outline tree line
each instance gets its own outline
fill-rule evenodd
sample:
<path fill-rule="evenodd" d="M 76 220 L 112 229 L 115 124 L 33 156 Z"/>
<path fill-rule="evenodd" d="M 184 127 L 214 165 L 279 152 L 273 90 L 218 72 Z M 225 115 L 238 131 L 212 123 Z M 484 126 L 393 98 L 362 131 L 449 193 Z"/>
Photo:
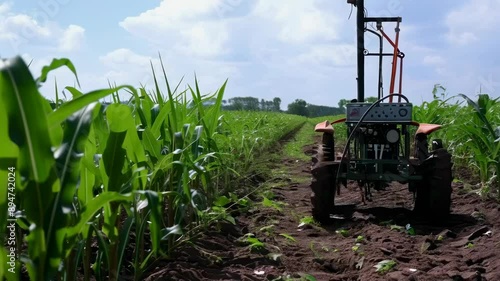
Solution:
<path fill-rule="evenodd" d="M 292 114 L 310 117 L 316 117 L 332 115 L 338 115 L 345 114 L 345 105 L 351 101 L 343 98 L 338 103 L 338 107 L 334 107 L 322 105 L 316 105 L 307 103 L 304 99 L 297 99 L 293 102 L 289 104 L 286 111 L 281 110 L 281 100 L 278 96 L 271 100 L 259 99 L 255 97 L 235 97 L 227 100 L 223 100 L 223 110 L 234 110 L 257 111 L 263 111 L 284 112 Z M 372 103 L 376 101 L 377 97 L 368 97 L 366 102 Z"/>

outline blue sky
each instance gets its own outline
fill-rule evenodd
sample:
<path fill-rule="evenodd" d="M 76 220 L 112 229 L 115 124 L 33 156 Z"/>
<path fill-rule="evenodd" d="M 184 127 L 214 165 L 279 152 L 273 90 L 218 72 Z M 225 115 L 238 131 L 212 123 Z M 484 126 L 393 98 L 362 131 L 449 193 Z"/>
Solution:
<path fill-rule="evenodd" d="M 21 54 L 27 61 L 33 60 L 32 71 L 37 77 L 42 66 L 48 64 L 53 57 L 69 57 L 76 66 L 83 91 L 106 87 L 109 81 L 119 84 L 152 86 L 150 61 L 159 68 L 158 52 L 162 55 L 171 83 L 176 83 L 183 75 L 186 83 L 192 84 L 195 71 L 204 93 L 213 92 L 229 77 L 226 99 L 236 96 L 251 96 L 267 99 L 281 97 L 284 110 L 287 104 L 298 98 L 305 99 L 308 103 L 336 106 L 340 98 L 352 99 L 356 96 L 355 12 L 348 19 L 351 8 L 345 1 L 313 0 L 166 0 L 116 1 L 37 0 L 33 1 L 0 1 L 0 57 L 6 58 Z M 480 89 L 496 97 L 500 96 L 500 56 L 496 49 L 500 42 L 498 27 L 500 23 L 500 0 L 454 0 L 442 1 L 420 0 L 366 0 L 366 6 L 369 16 L 402 16 L 400 48 L 406 54 L 403 87 L 403 92 L 414 103 L 432 99 L 432 86 L 438 82 L 448 88 L 449 94 L 465 93 L 474 96 Z M 54 78 L 60 87 L 74 85 L 74 78 L 67 70 L 58 70 L 52 74 L 48 82 L 40 91 L 49 98 L 54 98 Z M 376 58 L 367 58 L 366 96 L 376 96 Z M 389 88 L 389 76 L 390 62 L 386 60 L 384 76 L 386 94 Z M 367 34 L 367 49 L 377 51 L 376 41 L 369 39 Z M 387 24 L 384 29 L 393 37 L 395 26 Z"/>

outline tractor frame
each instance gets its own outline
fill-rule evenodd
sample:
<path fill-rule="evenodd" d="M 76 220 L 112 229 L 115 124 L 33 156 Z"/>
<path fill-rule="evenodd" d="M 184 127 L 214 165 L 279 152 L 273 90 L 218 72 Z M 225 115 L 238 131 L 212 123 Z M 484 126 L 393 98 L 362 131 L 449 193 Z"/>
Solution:
<path fill-rule="evenodd" d="M 434 140 L 429 148 L 428 135 L 441 128 L 441 125 L 418 123 L 412 120 L 413 106 L 402 93 L 403 60 L 405 56 L 398 48 L 401 17 L 365 17 L 364 0 L 347 0 L 347 3 L 357 6 L 357 98 L 346 105 L 346 117 L 332 122 L 325 121 L 315 125 L 315 131 L 324 134 L 314 156 L 311 170 L 313 178 L 311 184 L 312 192 L 311 197 L 313 218 L 323 223 L 330 221 L 330 214 L 335 212 L 335 194 L 339 192 L 340 183 L 347 187 L 348 181 L 355 181 L 363 190 L 362 201 L 372 199 L 371 188 L 379 189 L 384 188 L 394 181 L 409 185 L 409 191 L 414 193 L 415 203 L 414 210 L 416 214 L 424 216 L 434 221 L 441 221 L 449 215 L 451 202 L 452 163 L 451 156 L 443 146 L 441 140 Z M 368 55 L 378 57 L 378 100 L 374 103 L 365 103 L 365 59 Z M 335 151 L 334 125 L 342 122 L 346 123 L 348 139 L 342 153 Z M 392 58 L 392 68 L 389 94 L 383 97 L 382 65 L 384 56 Z M 364 40 L 366 31 L 379 37 L 379 52 L 372 53 L 365 49 Z M 394 41 L 384 32 L 383 24 L 388 22 L 396 24 Z M 392 46 L 392 52 L 384 52 L 384 38 Z M 395 91 L 396 78 L 399 66 L 399 92 Z M 368 23 L 376 23 L 376 31 L 368 28 Z M 415 125 L 418 129 L 412 130 Z M 416 131 L 413 136 L 412 131 Z"/>

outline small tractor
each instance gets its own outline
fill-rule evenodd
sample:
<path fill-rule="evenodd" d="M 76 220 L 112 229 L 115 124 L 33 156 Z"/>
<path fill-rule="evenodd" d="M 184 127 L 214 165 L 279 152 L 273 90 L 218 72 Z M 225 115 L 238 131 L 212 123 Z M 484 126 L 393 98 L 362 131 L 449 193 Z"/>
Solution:
<path fill-rule="evenodd" d="M 408 184 L 408 190 L 414 194 L 414 213 L 419 217 L 436 222 L 440 222 L 447 218 L 450 212 L 451 199 L 452 167 L 451 156 L 439 139 L 433 140 L 429 148 L 428 135 L 442 127 L 440 125 L 418 123 L 412 120 L 412 105 L 402 93 L 402 68 L 405 54 L 398 49 L 401 17 L 365 17 L 364 0 L 347 0 L 347 3 L 357 7 L 357 98 L 346 105 L 346 117 L 332 122 L 326 121 L 315 125 L 315 131 L 322 134 L 322 140 L 315 152 L 311 169 L 312 174 L 311 193 L 312 215 L 319 223 L 329 223 L 331 214 L 335 212 L 335 197 L 342 183 L 346 188 L 348 182 L 357 182 L 362 195 L 362 201 L 371 200 L 371 189 L 386 188 L 390 182 L 396 181 L 402 184 Z M 378 100 L 374 103 L 365 103 L 364 76 L 365 57 L 378 56 Z M 334 124 L 346 123 L 348 139 L 342 152 L 335 152 Z M 382 65 L 384 56 L 392 59 L 392 68 L 389 94 L 383 97 Z M 365 49 L 365 31 L 379 37 L 379 49 L 377 53 L 372 53 Z M 396 24 L 394 41 L 384 32 L 383 24 L 388 22 Z M 390 52 L 384 52 L 383 41 L 388 41 L 392 48 Z M 399 65 L 399 92 L 394 90 Z M 376 26 L 376 30 L 370 29 L 368 24 Z M 413 140 L 414 148 L 410 147 Z"/>

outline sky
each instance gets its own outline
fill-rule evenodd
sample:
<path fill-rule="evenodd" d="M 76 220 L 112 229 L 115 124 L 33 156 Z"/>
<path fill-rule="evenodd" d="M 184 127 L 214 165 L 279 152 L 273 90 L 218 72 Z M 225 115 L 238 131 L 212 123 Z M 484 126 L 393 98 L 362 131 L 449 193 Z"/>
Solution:
<path fill-rule="evenodd" d="M 195 74 L 203 93 L 213 93 L 228 79 L 225 99 L 238 96 L 250 96 L 268 100 L 280 96 L 283 109 L 296 99 L 305 99 L 309 104 L 337 106 L 339 99 L 352 99 L 356 97 L 356 10 L 344 0 L 196 0 L 84 1 L 68 0 L 0 1 L 0 57 L 6 59 L 20 54 L 28 62 L 35 78 L 39 76 L 41 68 L 55 58 L 70 58 L 76 67 L 82 92 L 87 92 L 113 84 L 153 87 L 150 63 L 160 72 L 160 54 L 171 84 L 177 84 L 183 76 L 182 89 L 193 84 Z M 500 53 L 496 51 L 500 41 L 500 0 L 385 0 L 381 1 L 365 0 L 368 16 L 401 16 L 400 50 L 405 53 L 403 83 L 403 93 L 415 104 L 431 100 L 433 86 L 438 83 L 446 87 L 449 95 L 461 93 L 474 96 L 481 91 L 495 97 L 500 96 Z M 74 76 L 67 69 L 60 69 L 52 73 L 40 91 L 50 99 L 54 99 L 54 82 L 60 87 L 75 86 Z M 369 56 L 366 60 L 366 96 L 376 96 L 377 59 Z M 377 38 L 366 34 L 367 48 L 370 52 L 378 51 Z M 389 91 L 390 61 L 386 58 L 384 76 L 385 94 Z M 383 29 L 394 39 L 394 24 L 386 23 Z"/>

